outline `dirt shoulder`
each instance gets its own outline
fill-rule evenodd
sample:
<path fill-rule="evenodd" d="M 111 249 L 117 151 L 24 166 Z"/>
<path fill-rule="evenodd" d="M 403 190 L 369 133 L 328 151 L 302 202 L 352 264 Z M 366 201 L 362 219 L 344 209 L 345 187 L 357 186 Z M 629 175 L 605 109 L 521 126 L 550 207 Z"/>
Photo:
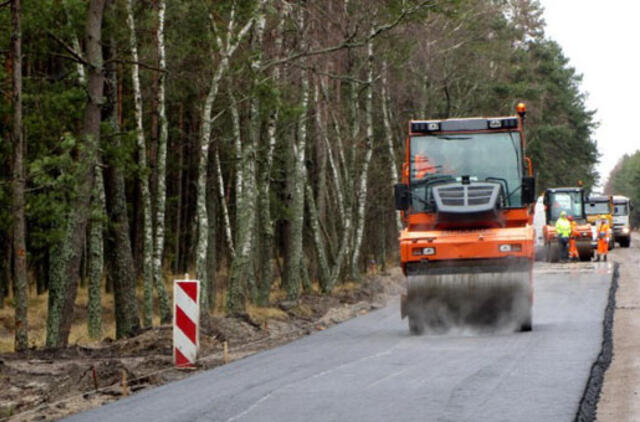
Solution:
<path fill-rule="evenodd" d="M 170 325 L 148 330 L 133 338 L 103 343 L 98 347 L 73 346 L 60 350 L 33 350 L 20 354 L 0 354 L 0 420 L 30 421 L 54 420 L 120 399 L 125 395 L 187 377 L 199 371 L 225 364 L 224 343 L 228 345 L 228 362 L 283 344 L 354 317 L 384 306 L 389 299 L 401 293 L 405 281 L 399 269 L 394 268 L 387 274 L 366 276 L 361 284 L 338 288 L 334 295 L 304 294 L 298 303 L 281 302 L 274 308 L 250 309 L 247 314 L 237 318 L 207 316 L 201 323 L 201 348 L 198 368 L 194 370 L 175 370 L 172 364 L 172 333 Z M 126 377 L 126 389 L 121 385 Z"/>
<path fill-rule="evenodd" d="M 611 258 L 620 263 L 619 287 L 616 296 L 616 308 L 614 316 L 613 335 L 613 358 L 610 366 L 605 375 L 604 383 L 598 406 L 597 421 L 625 421 L 640 420 L 640 402 L 637 397 L 640 392 L 640 338 L 638 334 L 640 330 L 640 274 L 638 270 L 640 262 L 640 244 L 638 240 L 634 240 L 629 248 L 616 248 L 611 253 Z M 635 239 L 639 239 L 640 234 L 635 233 Z"/>

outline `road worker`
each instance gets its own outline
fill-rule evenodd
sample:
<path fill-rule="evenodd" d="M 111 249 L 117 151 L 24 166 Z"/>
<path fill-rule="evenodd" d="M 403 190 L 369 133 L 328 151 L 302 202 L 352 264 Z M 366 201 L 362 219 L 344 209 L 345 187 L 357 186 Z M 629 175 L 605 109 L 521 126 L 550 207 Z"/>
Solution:
<path fill-rule="evenodd" d="M 577 224 L 573 217 L 569 215 L 567 218 L 570 222 L 571 227 L 571 231 L 569 239 L 569 246 L 568 255 L 570 261 L 579 261 L 579 255 L 576 244 L 576 240 L 579 236 L 577 229 Z"/>
<path fill-rule="evenodd" d="M 561 254 L 560 256 L 562 261 L 566 261 L 568 258 L 568 244 L 572 229 L 571 228 L 571 222 L 567 219 L 567 215 L 565 211 L 561 211 L 560 216 L 556 221 L 555 226 L 555 230 L 560 246 L 561 250 Z"/>
<path fill-rule="evenodd" d="M 599 215 L 599 221 L 596 232 L 598 241 L 597 242 L 597 255 L 596 260 L 600 261 L 601 257 L 606 262 L 609 249 L 609 245 L 611 233 L 610 227 L 608 223 L 608 219 L 603 215 Z"/>

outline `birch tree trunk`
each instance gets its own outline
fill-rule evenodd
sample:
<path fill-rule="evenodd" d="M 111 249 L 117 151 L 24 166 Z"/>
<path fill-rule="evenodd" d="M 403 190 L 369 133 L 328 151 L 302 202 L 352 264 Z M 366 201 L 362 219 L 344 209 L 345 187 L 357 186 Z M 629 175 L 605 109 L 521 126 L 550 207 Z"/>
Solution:
<path fill-rule="evenodd" d="M 300 116 L 298 120 L 298 128 L 297 139 L 293 144 L 293 184 L 291 203 L 289 213 L 290 225 L 287 254 L 285 262 L 284 285 L 289 300 L 297 300 L 300 292 L 303 248 L 304 206 L 304 199 L 306 180 L 306 172 L 305 161 L 306 157 L 307 119 L 309 96 L 308 77 L 304 59 L 301 64 L 301 91 Z M 302 32 L 305 27 L 304 10 L 299 10 L 298 26 Z M 305 50 L 304 34 L 302 34 L 301 49 Z"/>
<path fill-rule="evenodd" d="M 351 274 L 353 279 L 359 279 L 359 265 L 360 251 L 364 230 L 367 195 L 368 169 L 372 154 L 373 146 L 373 60 L 373 41 L 371 38 L 367 45 L 368 58 L 367 69 L 367 93 L 365 106 L 366 120 L 366 131 L 365 150 L 364 157 L 362 161 L 362 167 L 359 179 L 359 185 L 357 193 L 357 212 L 353 251 L 351 263 Z"/>
<path fill-rule="evenodd" d="M 330 284 L 330 271 L 325 248 L 325 244 L 320 227 L 320 223 L 313 191 L 309 183 L 306 184 L 306 200 L 309 213 L 310 225 L 318 262 L 318 277 L 320 286 L 323 291 L 326 292 L 330 291 L 329 282 Z"/>
<path fill-rule="evenodd" d="M 254 47 L 255 55 L 250 66 L 254 74 L 253 95 L 250 102 L 250 121 L 249 142 L 243 145 L 240 141 L 240 124 L 236 101 L 232 97 L 232 111 L 236 154 L 241 153 L 240 157 L 236 156 L 237 170 L 237 189 L 241 188 L 239 195 L 236 191 L 236 210 L 237 250 L 232 265 L 232 269 L 228 291 L 227 310 L 232 313 L 244 312 L 247 288 L 250 290 L 252 301 L 258 298 L 254 264 L 255 236 L 257 199 L 256 178 L 256 152 L 259 141 L 261 121 L 260 114 L 260 103 L 256 83 L 262 64 L 262 58 L 263 36 L 266 23 L 265 12 L 262 4 L 256 16 Z"/>
<path fill-rule="evenodd" d="M 95 170 L 95 183 L 92 196 L 91 207 L 91 219 L 89 233 L 89 260 L 88 264 L 89 270 L 88 311 L 87 325 L 89 337 L 93 339 L 99 339 L 101 335 L 102 318 L 101 295 L 101 282 L 103 277 L 104 261 L 104 253 L 103 222 L 106 216 L 104 183 L 101 165 L 97 164 Z"/>
<path fill-rule="evenodd" d="M 387 92 L 388 88 L 387 79 L 387 71 L 388 69 L 386 60 L 383 63 L 381 96 L 384 130 L 387 146 L 389 158 L 391 183 L 394 187 L 398 182 L 398 171 L 396 161 L 396 156 L 393 143 L 393 134 L 390 122 L 390 115 L 388 103 L 388 97 Z M 402 230 L 402 223 L 400 213 L 395 212 L 396 230 L 399 234 Z"/>
<path fill-rule="evenodd" d="M 153 280 L 159 299 L 161 322 L 166 324 L 171 322 L 172 314 L 168 296 L 165 288 L 162 261 L 164 253 L 165 234 L 166 186 L 166 171 L 168 132 L 168 120 L 166 114 L 165 95 L 166 61 L 164 34 L 166 0 L 158 0 L 158 16 L 157 43 L 159 63 L 158 97 L 157 101 L 160 130 L 158 142 L 157 169 L 156 206 L 156 217 L 155 244 L 153 252 Z"/>
<path fill-rule="evenodd" d="M 233 259 L 235 255 L 235 251 L 231 228 L 229 213 L 227 205 L 224 187 L 224 182 L 221 167 L 219 156 L 219 150 L 216 148 L 214 157 L 215 163 L 214 162 L 218 191 L 217 189 L 222 214 L 224 235 L 230 257 Z"/>
<path fill-rule="evenodd" d="M 85 237 L 89 206 L 94 180 L 94 172 L 100 135 L 101 110 L 104 80 L 101 35 L 105 0 L 90 0 L 86 22 L 86 60 L 90 64 L 87 84 L 88 100 L 84 114 L 81 138 L 84 146 L 80 150 L 77 162 L 78 168 L 75 175 L 77 189 L 75 201 L 67 218 L 64 237 L 58 248 L 51 270 L 46 343 L 48 347 L 66 346 L 70 330 L 77 287 L 83 242 Z"/>
<path fill-rule="evenodd" d="M 213 311 L 215 307 L 216 299 L 216 280 L 217 258 L 217 232 L 218 226 L 216 220 L 218 214 L 217 203 L 216 175 L 214 170 L 210 168 L 208 172 L 209 180 L 207 184 L 207 208 L 209 224 L 208 243 L 207 260 L 208 266 L 207 270 L 208 280 L 202 281 L 207 283 L 208 298 L 207 309 Z M 211 157 L 209 163 L 210 167 L 215 166 L 215 157 L 212 161 Z M 210 155 L 216 154 L 217 150 L 209 150 Z"/>
<path fill-rule="evenodd" d="M 254 23 L 254 16 L 234 35 L 235 19 L 235 12 L 232 10 L 227 29 L 226 38 L 226 43 L 223 43 L 220 37 L 216 36 L 216 42 L 220 50 L 221 60 L 212 77 L 208 94 L 204 104 L 200 135 L 200 146 L 198 174 L 196 208 L 197 222 L 196 270 L 196 275 L 199 280 L 207 280 L 207 259 L 209 228 L 206 200 L 206 186 L 209 155 L 209 148 L 211 139 L 212 107 L 218 92 L 220 82 L 229 66 L 229 60 Z M 208 293 L 204 284 L 201 288 L 201 303 L 204 307 L 208 302 Z"/>
<path fill-rule="evenodd" d="M 13 228 L 14 281 L 16 302 L 14 323 L 15 331 L 14 347 L 16 351 L 22 351 L 28 349 L 28 328 L 27 307 L 28 293 L 27 278 L 25 201 L 24 196 L 25 192 L 24 149 L 22 107 L 22 41 L 21 18 L 22 13 L 20 0 L 11 0 L 11 15 L 12 25 L 11 34 L 13 65 L 13 73 L 12 77 L 13 83 L 13 121 L 12 134 L 13 156 L 12 206 Z"/>
<path fill-rule="evenodd" d="M 227 293 L 227 311 L 233 315 L 244 311 L 244 305 L 247 298 L 247 288 L 251 288 L 252 298 L 255 297 L 255 273 L 253 264 L 252 245 L 253 234 L 255 226 L 256 207 L 255 198 L 255 135 L 252 133 L 248 142 L 244 144 L 241 139 L 240 120 L 236 99 L 231 95 L 231 106 L 233 125 L 235 151 L 236 173 L 236 252 L 233 260 Z M 252 109 L 252 113 L 256 113 L 256 109 Z"/>
<path fill-rule="evenodd" d="M 132 61 L 131 72 L 134 97 L 136 129 L 136 137 L 138 156 L 138 169 L 140 176 L 140 184 L 143 221 L 143 283 L 144 291 L 143 324 L 147 327 L 152 327 L 153 307 L 153 249 L 154 245 L 153 234 L 153 226 L 151 210 L 151 198 L 149 184 L 146 147 L 143 124 L 143 110 L 139 71 L 137 41 L 133 11 L 132 0 L 127 0 L 126 4 L 127 10 L 127 22 L 130 34 L 129 41 Z"/>
<path fill-rule="evenodd" d="M 277 90 L 274 105 L 267 122 L 267 144 L 260 172 L 257 182 L 259 191 L 258 196 L 258 222 L 260 246 L 259 254 L 260 282 L 257 303 L 262 306 L 267 305 L 274 276 L 273 264 L 274 226 L 271 215 L 271 202 L 270 198 L 271 186 L 271 175 L 273 164 L 273 157 L 276 141 L 277 125 L 281 99 Z M 284 22 L 288 15 L 288 7 L 284 5 L 276 34 L 275 45 L 276 54 L 280 55 L 282 51 Z M 281 75 L 280 66 L 275 66 L 273 73 L 273 78 L 275 85 L 280 82 Z"/>

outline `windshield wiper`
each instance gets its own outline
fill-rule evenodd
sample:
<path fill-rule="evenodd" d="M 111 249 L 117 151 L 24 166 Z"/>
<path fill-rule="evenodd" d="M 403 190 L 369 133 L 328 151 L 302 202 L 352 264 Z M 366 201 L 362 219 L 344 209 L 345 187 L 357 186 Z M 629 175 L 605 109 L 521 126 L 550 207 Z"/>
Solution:
<path fill-rule="evenodd" d="M 439 139 L 450 140 L 468 140 L 472 139 L 472 137 L 464 136 L 451 136 L 441 135 L 436 137 Z"/>
<path fill-rule="evenodd" d="M 411 182 L 411 186 L 419 186 L 428 185 L 439 182 L 451 180 L 455 180 L 455 176 L 444 174 L 430 174 L 419 180 Z"/>

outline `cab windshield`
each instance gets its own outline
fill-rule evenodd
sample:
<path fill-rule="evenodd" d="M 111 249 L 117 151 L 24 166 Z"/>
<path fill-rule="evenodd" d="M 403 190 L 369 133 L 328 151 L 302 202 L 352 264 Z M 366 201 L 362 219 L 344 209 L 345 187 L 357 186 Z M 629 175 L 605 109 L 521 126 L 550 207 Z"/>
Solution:
<path fill-rule="evenodd" d="M 551 221 L 556 221 L 563 211 L 569 216 L 571 216 L 577 219 L 584 219 L 583 209 L 582 192 L 577 191 L 575 192 L 555 192 L 550 194 L 549 202 L 550 216 Z"/>
<path fill-rule="evenodd" d="M 440 183 L 460 181 L 463 176 L 469 176 L 471 181 L 493 182 L 501 185 L 503 190 L 507 207 L 522 207 L 521 181 L 522 177 L 522 156 L 520 136 L 518 132 L 510 132 L 486 133 L 465 133 L 419 136 L 412 137 L 410 141 L 410 183 L 412 195 L 412 207 L 414 212 L 429 210 L 430 204 L 430 188 Z"/>
<path fill-rule="evenodd" d="M 614 216 L 625 216 L 629 215 L 629 208 L 627 203 L 621 203 L 619 204 L 614 204 Z"/>
<path fill-rule="evenodd" d="M 608 214 L 611 212 L 610 208 L 610 204 L 607 200 L 607 202 L 592 202 L 588 203 L 585 210 L 587 215 Z"/>

